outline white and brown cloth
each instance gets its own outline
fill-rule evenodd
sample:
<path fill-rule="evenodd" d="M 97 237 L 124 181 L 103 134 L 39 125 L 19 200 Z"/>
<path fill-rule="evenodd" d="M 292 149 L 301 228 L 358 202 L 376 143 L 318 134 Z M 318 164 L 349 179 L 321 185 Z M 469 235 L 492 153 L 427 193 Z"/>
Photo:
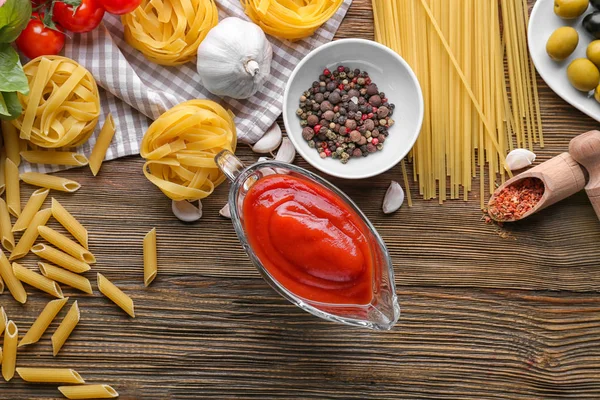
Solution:
<path fill-rule="evenodd" d="M 302 58 L 313 49 L 332 40 L 352 0 L 345 0 L 335 15 L 330 19 L 310 37 L 296 42 L 287 41 L 268 36 L 274 51 L 270 77 L 259 91 L 249 99 L 239 100 L 214 96 L 201 86 L 194 62 L 175 67 L 167 67 L 151 63 L 139 52 L 124 41 L 120 18 L 107 13 L 101 26 L 88 34 L 75 34 L 66 41 L 64 55 L 78 62 L 90 71 L 96 80 L 100 89 L 101 107 L 101 116 L 94 134 L 87 143 L 76 150 L 89 155 L 106 116 L 109 112 L 113 115 L 117 131 L 105 158 L 109 160 L 139 153 L 141 140 L 150 123 L 168 109 L 184 101 L 199 98 L 207 98 L 215 101 L 234 112 L 239 143 L 255 143 L 273 123 L 282 111 L 283 94 L 286 83 L 292 71 Z M 231 15 L 248 20 L 239 0 L 217 0 L 220 20 Z M 31 165 L 23 161 L 21 168 L 26 171 L 50 172 L 64 168 L 57 166 Z"/>

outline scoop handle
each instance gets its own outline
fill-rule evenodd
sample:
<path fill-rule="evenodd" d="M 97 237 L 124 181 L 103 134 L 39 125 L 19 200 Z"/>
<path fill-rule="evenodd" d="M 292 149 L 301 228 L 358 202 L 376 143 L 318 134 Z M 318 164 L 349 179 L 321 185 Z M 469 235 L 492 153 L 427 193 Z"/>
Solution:
<path fill-rule="evenodd" d="M 569 152 L 574 159 L 586 169 L 589 175 L 589 179 L 588 183 L 585 187 L 586 192 L 600 221 L 600 131 L 595 130 L 587 132 L 572 139 L 569 146 Z"/>

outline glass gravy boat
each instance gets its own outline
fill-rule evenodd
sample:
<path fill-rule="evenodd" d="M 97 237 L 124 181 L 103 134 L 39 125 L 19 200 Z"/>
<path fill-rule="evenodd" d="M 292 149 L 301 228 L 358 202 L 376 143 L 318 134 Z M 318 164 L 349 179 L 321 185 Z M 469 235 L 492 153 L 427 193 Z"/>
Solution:
<path fill-rule="evenodd" d="M 399 319 L 400 309 L 395 291 L 394 274 L 391 258 L 382 239 L 368 219 L 348 196 L 329 182 L 305 169 L 289 164 L 273 160 L 256 163 L 247 167 L 231 152 L 224 150 L 215 157 L 216 163 L 232 183 L 228 202 L 234 229 L 247 254 L 263 277 L 279 294 L 302 309 L 318 317 L 331 321 L 378 330 L 390 330 Z M 361 305 L 353 304 L 335 304 L 319 302 L 303 298 L 293 293 L 276 280 L 265 267 L 254 251 L 248 240 L 243 223 L 244 219 L 243 204 L 245 197 L 252 186 L 262 178 L 274 174 L 281 174 L 305 179 L 324 187 L 339 197 L 362 221 L 368 230 L 364 233 L 371 246 L 374 268 L 372 282 L 372 297 L 370 303 Z"/>

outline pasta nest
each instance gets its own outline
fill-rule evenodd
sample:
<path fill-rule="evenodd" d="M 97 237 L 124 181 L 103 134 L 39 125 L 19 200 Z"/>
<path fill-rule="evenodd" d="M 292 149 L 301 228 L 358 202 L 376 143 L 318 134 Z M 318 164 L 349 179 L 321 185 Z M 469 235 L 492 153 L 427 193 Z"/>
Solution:
<path fill-rule="evenodd" d="M 168 110 L 150 125 L 142 140 L 140 155 L 147 160 L 143 167 L 145 176 L 172 200 L 198 200 L 209 196 L 219 184 L 226 178 L 213 159 L 220 151 L 227 150 L 234 152 L 236 147 L 237 135 L 232 113 L 213 101 L 196 99 L 184 102 Z"/>
<path fill-rule="evenodd" d="M 32 60 L 23 67 L 24 71 L 29 83 L 30 93 L 26 96 L 19 93 L 18 97 L 24 110 L 20 117 L 13 121 L 16 128 L 20 130 L 20 138 L 25 139 L 38 146 L 46 148 L 75 147 L 85 143 L 92 134 L 97 124 L 100 113 L 100 104 L 98 88 L 95 80 L 89 71 L 79 64 L 71 59 L 59 56 L 42 56 Z"/>
<path fill-rule="evenodd" d="M 333 16 L 344 0 L 240 0 L 243 6 L 246 14 L 268 34 L 277 37 L 294 41 L 310 36 L 324 23 Z"/>
<path fill-rule="evenodd" d="M 193 60 L 197 53 L 197 49 L 210 30 L 218 24 L 218 10 L 213 0 L 143 0 L 140 6 L 132 12 L 121 17 L 124 28 L 124 35 L 126 42 L 139 51 L 148 59 L 155 63 L 168 66 L 180 65 Z"/>

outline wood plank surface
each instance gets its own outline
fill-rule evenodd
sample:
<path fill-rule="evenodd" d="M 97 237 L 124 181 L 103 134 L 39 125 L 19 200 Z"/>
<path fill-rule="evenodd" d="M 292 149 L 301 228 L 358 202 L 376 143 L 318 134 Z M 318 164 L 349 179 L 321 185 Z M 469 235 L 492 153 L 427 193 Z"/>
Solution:
<path fill-rule="evenodd" d="M 204 216 L 198 223 L 184 224 L 172 217 L 169 200 L 142 175 L 142 160 L 136 156 L 105 163 L 96 179 L 86 168 L 59 173 L 82 183 L 82 190 L 72 195 L 51 193 L 90 230 L 90 249 L 99 261 L 87 275 L 95 283 L 95 272 L 101 272 L 135 299 L 137 319 L 131 319 L 98 292 L 86 296 L 63 286 L 64 293 L 79 301 L 82 320 L 57 358 L 52 357 L 50 334 L 58 325 L 55 321 L 39 343 L 19 350 L 18 366 L 73 367 L 91 383 L 109 383 L 126 399 L 596 399 L 600 396 L 600 225 L 583 192 L 525 221 L 500 228 L 482 223 L 477 192 L 467 201 L 450 201 L 441 206 L 433 201 L 415 200 L 414 206 L 385 217 L 380 204 L 391 179 L 401 180 L 399 166 L 375 179 L 360 181 L 331 180 L 356 200 L 384 238 L 393 257 L 402 312 L 398 326 L 389 332 L 375 332 L 328 323 L 301 311 L 271 290 L 249 261 L 238 242 L 230 222 L 217 215 L 227 198 L 228 184 L 221 185 L 204 203 Z M 563 151 L 573 136 L 599 126 L 596 122 L 564 103 L 539 79 L 546 147 L 536 152 L 541 162 Z M 6 292 L 0 301 L 23 335 L 50 297 L 28 287 L 30 301 L 19 307 Z M 373 37 L 373 23 L 369 0 L 355 0 L 336 37 Z M 0 380 L 0 399 L 61 399 L 54 385 L 27 384 L 17 378 L 9 383 Z M 143 287 L 142 238 L 152 228 L 157 227 L 160 271 L 151 288 Z M 259 158 L 243 145 L 237 154 L 249 164 Z M 29 255 L 22 263 L 33 266 L 37 258 Z M 298 156 L 295 163 L 308 167 Z M 34 189 L 24 184 L 27 195 Z"/>

